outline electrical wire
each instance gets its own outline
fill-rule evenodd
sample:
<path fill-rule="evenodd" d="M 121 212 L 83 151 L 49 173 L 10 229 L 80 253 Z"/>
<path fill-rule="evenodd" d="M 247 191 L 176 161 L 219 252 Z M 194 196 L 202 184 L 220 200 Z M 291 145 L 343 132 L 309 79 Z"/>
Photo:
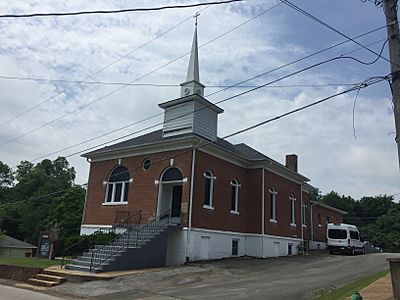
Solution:
<path fill-rule="evenodd" d="M 124 9 L 114 10 L 105 10 L 87 11 L 69 12 L 47 13 L 42 13 L 20 14 L 10 14 L 0 15 L 0 18 L 23 18 L 42 17 L 46 17 L 50 16 L 54 17 L 69 16 L 88 15 L 93 14 L 112 14 L 133 12 L 137 12 L 156 11 L 171 9 L 178 9 L 195 7 L 209 5 L 218 5 L 231 3 L 236 2 L 241 2 L 244 0 L 225 0 L 227 1 L 209 2 L 200 3 L 181 5 L 171 5 L 159 7 L 137 8 Z"/>
<path fill-rule="evenodd" d="M 0 124 L 0 128 L 5 125 L 15 120 L 29 112 L 46 103 L 54 99 L 60 95 L 84 82 L 85 80 L 89 79 L 95 75 L 96 75 L 126 58 L 145 47 L 154 41 L 160 38 L 175 29 L 189 20 L 192 19 L 192 15 L 179 22 L 171 27 L 165 31 L 157 35 L 153 38 L 126 54 L 122 56 L 110 63 L 91 73 L 81 80 L 79 80 L 74 84 L 63 89 L 59 92 L 52 96 L 34 105 L 28 109 L 22 112 Z M 203 8 L 200 12 L 204 11 L 210 7 L 210 6 Z"/>
<path fill-rule="evenodd" d="M 254 129 L 264 125 L 278 120 L 309 108 L 325 102 L 329 100 L 344 94 L 351 92 L 360 88 L 366 88 L 372 85 L 374 85 L 388 79 L 390 77 L 390 73 L 389 75 L 382 77 L 374 77 L 370 78 L 355 86 L 346 90 L 321 99 L 300 107 L 276 116 L 234 132 L 225 136 L 219 139 L 224 140 L 229 138 L 243 133 Z M 213 141 L 203 142 L 195 146 L 189 148 L 176 154 L 171 155 L 150 163 L 150 165 L 157 164 L 164 161 L 168 161 L 171 159 L 192 151 L 195 149 L 199 149 L 204 147 L 216 143 Z M 4 206 L 38 199 L 54 195 L 70 189 L 71 188 L 67 188 L 47 194 L 28 198 L 10 203 L 5 203 L 0 206 Z M 111 175 L 112 176 L 117 176 L 128 173 L 129 171 L 134 172 L 142 168 L 138 166 L 134 168 L 127 168 L 127 170 Z M 83 184 L 75 185 L 76 186 L 86 187 L 90 184 L 103 182 L 99 180 L 94 180 Z"/>
<path fill-rule="evenodd" d="M 49 121 L 41 125 L 7 141 L 1 144 L 0 143 L 0 148 L 13 142 L 36 131 L 45 127 L 70 115 L 80 111 L 93 104 L 113 94 L 114 94 L 127 87 L 127 84 L 116 89 L 81 106 L 67 113 Z M 279 3 L 275 5 L 245 21 L 223 33 L 203 44 L 198 47 L 199 49 L 232 32 L 247 24 L 266 13 L 279 6 L 281 4 Z M 154 73 L 175 62 L 181 59 L 191 53 L 191 50 L 178 57 L 144 74 L 128 83 L 131 84 L 136 82 Z"/>
<path fill-rule="evenodd" d="M 279 0 L 283 3 L 302 14 L 320 24 L 329 29 L 346 38 L 350 40 L 358 45 L 362 47 L 366 50 L 375 55 L 379 58 L 381 58 L 390 63 L 392 62 L 390 60 L 367 47 L 353 39 L 347 35 L 335 28 L 323 21 L 299 7 L 287 0 Z"/>
<path fill-rule="evenodd" d="M 145 118 L 141 120 L 133 122 L 118 128 L 99 135 L 86 140 L 84 140 L 76 144 L 71 145 L 48 154 L 38 157 L 29 162 L 33 162 L 75 147 L 97 139 L 119 131 L 149 120 L 162 115 L 164 113 L 158 113 L 151 116 Z M 156 128 L 162 125 L 162 121 L 161 123 L 157 123 L 123 136 L 89 148 L 87 148 L 81 151 L 75 152 L 65 157 L 69 157 L 85 152 L 107 144 L 111 142 L 119 141 L 120 140 L 142 132 L 152 129 Z M 349 53 L 353 53 L 363 48 L 359 48 L 349 52 L 338 57 L 343 57 Z M 214 103 L 214 105 L 227 101 L 227 99 L 223 99 Z M 271 85 L 268 84 L 263 87 L 265 88 L 269 86 L 273 86 L 271 82 Z M 275 83 L 282 80 L 283 79 L 278 79 Z M 241 81 L 242 82 L 249 81 L 247 80 Z M 237 87 L 237 84 L 232 85 Z M 355 85 L 353 84 L 346 84 L 349 85 Z M 325 49 L 330 49 L 331 47 Z M 290 63 L 285 65 L 290 65 Z M 340 45 L 340 43 L 336 45 Z M 265 74 L 265 72 L 261 74 Z M 289 77 L 285 77 L 284 79 Z M 230 98 L 230 100 L 234 98 Z"/>

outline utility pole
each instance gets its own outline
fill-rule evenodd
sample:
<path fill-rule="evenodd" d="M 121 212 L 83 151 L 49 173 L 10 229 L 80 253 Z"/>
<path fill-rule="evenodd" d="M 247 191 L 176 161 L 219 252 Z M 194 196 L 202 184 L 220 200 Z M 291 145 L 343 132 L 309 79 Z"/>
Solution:
<path fill-rule="evenodd" d="M 397 4 L 398 0 L 383 0 L 383 8 L 386 19 L 388 39 L 389 51 L 390 56 L 392 80 L 391 84 L 392 90 L 392 98 L 394 111 L 395 127 L 395 140 L 397 144 L 399 164 L 400 169 L 400 47 L 399 28 L 397 14 Z"/>

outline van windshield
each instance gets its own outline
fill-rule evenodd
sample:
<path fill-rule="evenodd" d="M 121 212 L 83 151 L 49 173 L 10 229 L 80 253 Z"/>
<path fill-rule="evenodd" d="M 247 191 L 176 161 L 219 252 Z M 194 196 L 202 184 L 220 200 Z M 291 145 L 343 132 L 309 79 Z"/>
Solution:
<path fill-rule="evenodd" d="M 342 229 L 329 229 L 328 232 L 328 237 L 332 239 L 347 239 L 347 231 Z"/>

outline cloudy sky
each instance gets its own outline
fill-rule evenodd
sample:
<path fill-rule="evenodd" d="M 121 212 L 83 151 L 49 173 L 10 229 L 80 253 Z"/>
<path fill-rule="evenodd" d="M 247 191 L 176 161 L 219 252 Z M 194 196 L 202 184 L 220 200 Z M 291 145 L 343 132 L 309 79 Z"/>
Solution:
<path fill-rule="evenodd" d="M 216 102 L 319 62 L 341 55 L 350 55 L 366 62 L 372 61 L 377 57 L 355 44 L 349 42 L 295 64 L 244 83 L 244 87 L 221 89 L 296 60 L 345 40 L 342 36 L 316 23 L 276 0 L 247 0 L 240 3 L 150 12 L 82 16 L 6 19 L 0 18 L 0 160 L 15 168 L 19 161 L 70 155 L 131 133 L 143 134 L 147 128 L 162 121 L 161 110 L 156 104 L 180 97 L 179 84 L 185 79 L 194 26 L 193 14 L 200 11 L 198 30 L 201 81 L 206 87 L 207 100 Z M 356 92 L 349 93 L 309 109 L 232 138 L 231 143 L 244 142 L 282 163 L 286 154 L 295 153 L 299 155 L 299 171 L 324 193 L 332 190 L 357 198 L 367 195 L 400 193 L 400 177 L 394 131 L 394 121 L 389 87 L 386 81 L 360 91 L 355 108 L 355 138 L 353 130 L 353 108 Z M 382 59 L 369 66 L 349 60 L 341 59 L 323 65 L 221 104 L 225 112 L 219 118 L 219 136 L 223 136 L 258 122 L 347 89 L 349 84 L 358 83 L 372 76 L 383 76 L 390 72 L 388 63 Z M 293 0 L 294 3 L 348 35 L 353 37 L 385 25 L 382 9 L 358 0 Z M 0 2 L 0 14 L 114 9 L 195 3 L 199 1 L 96 1 L 39 1 L 15 0 Z M 360 42 L 379 53 L 386 36 L 385 28 L 359 38 Z M 88 162 L 77 154 L 67 158 L 77 171 L 77 183 L 87 182 Z M 126 128 L 96 139 L 96 137 L 122 127 Z M 390 57 L 386 46 L 382 56 Z M 104 83 L 132 83 L 130 86 Z"/>

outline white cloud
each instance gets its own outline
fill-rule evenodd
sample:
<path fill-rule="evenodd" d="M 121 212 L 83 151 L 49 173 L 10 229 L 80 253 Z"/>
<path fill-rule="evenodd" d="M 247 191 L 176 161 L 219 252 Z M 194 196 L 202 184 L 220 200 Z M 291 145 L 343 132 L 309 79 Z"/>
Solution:
<path fill-rule="evenodd" d="M 356 117 L 357 140 L 353 138 L 352 120 L 353 94 L 346 95 L 233 138 L 231 142 L 245 142 L 280 162 L 284 162 L 284 154 L 298 153 L 300 171 L 325 192 L 332 190 L 355 196 L 400 192 L 396 147 L 390 132 L 395 130 L 387 87 L 382 85 L 361 91 L 357 106 Z M 72 79 L 81 79 L 132 51 L 202 8 L 158 12 L 55 18 L 42 18 L 1 20 L 0 33 L 2 44 L 0 51 L 0 75 L 7 75 Z M 322 29 L 288 11 L 287 7 L 282 5 L 200 49 L 201 81 L 207 85 L 232 84 L 281 65 L 338 41 L 332 34 L 321 35 Z M 35 158 L 160 112 L 157 104 L 178 97 L 180 89 L 176 87 L 127 87 L 73 114 L 0 148 L 0 159 L 12 166 L 23 160 Z M 325 87 L 293 87 L 289 88 L 264 88 L 221 104 L 225 112 L 220 118 L 220 136 L 332 94 L 345 88 Z M 90 79 L 94 80 L 130 82 L 190 51 L 194 21 L 190 20 Z M 79 85 L 12 122 L 0 128 L 0 144 L 93 101 L 114 90 L 116 86 Z M 212 6 L 203 11 L 199 19 L 199 45 L 204 44 L 273 5 L 277 1 L 253 1 L 231 5 Z M 0 79 L 1 103 L 0 119 L 4 122 L 19 113 L 55 95 L 70 84 L 60 83 L 17 81 Z M 372 75 L 388 73 L 387 65 L 381 63 L 368 68 L 352 62 L 334 62 L 282 81 L 278 84 L 317 84 L 360 81 Z M 132 1 L 91 1 L 89 5 L 82 1 L 63 2 L 45 1 L 14 1 L 0 3 L 1 12 L 17 13 L 47 11 L 68 11 L 133 7 Z M 180 84 L 185 79 L 188 55 L 143 78 L 139 82 Z M 369 30 L 372 17 L 381 18 L 380 13 L 363 8 L 370 16 L 368 20 L 363 20 L 363 14 L 354 14 L 354 5 L 342 0 L 337 6 L 348 6 L 347 10 L 341 7 L 341 16 L 331 9 L 329 18 L 340 23 L 342 18 L 354 19 L 354 30 L 359 33 Z M 247 84 L 263 84 L 319 60 L 354 49 L 350 44 L 338 49 L 252 81 Z M 62 153 L 66 155 L 84 149 L 161 121 L 163 117 L 159 117 Z M 69 159 L 78 171 L 77 181 L 81 183 L 87 181 L 88 164 L 82 157 L 74 156 Z M 209 97 L 216 102 L 246 89 L 231 89 Z M 150 5 L 145 1 L 135 1 L 134 5 L 140 7 Z M 316 1 L 312 1 L 318 14 L 324 11 Z M 365 56 L 365 52 L 356 52 L 357 57 Z M 217 89 L 206 88 L 206 95 Z M 160 5 L 181 1 L 163 1 Z M 372 41 L 365 38 L 364 43 Z"/>

